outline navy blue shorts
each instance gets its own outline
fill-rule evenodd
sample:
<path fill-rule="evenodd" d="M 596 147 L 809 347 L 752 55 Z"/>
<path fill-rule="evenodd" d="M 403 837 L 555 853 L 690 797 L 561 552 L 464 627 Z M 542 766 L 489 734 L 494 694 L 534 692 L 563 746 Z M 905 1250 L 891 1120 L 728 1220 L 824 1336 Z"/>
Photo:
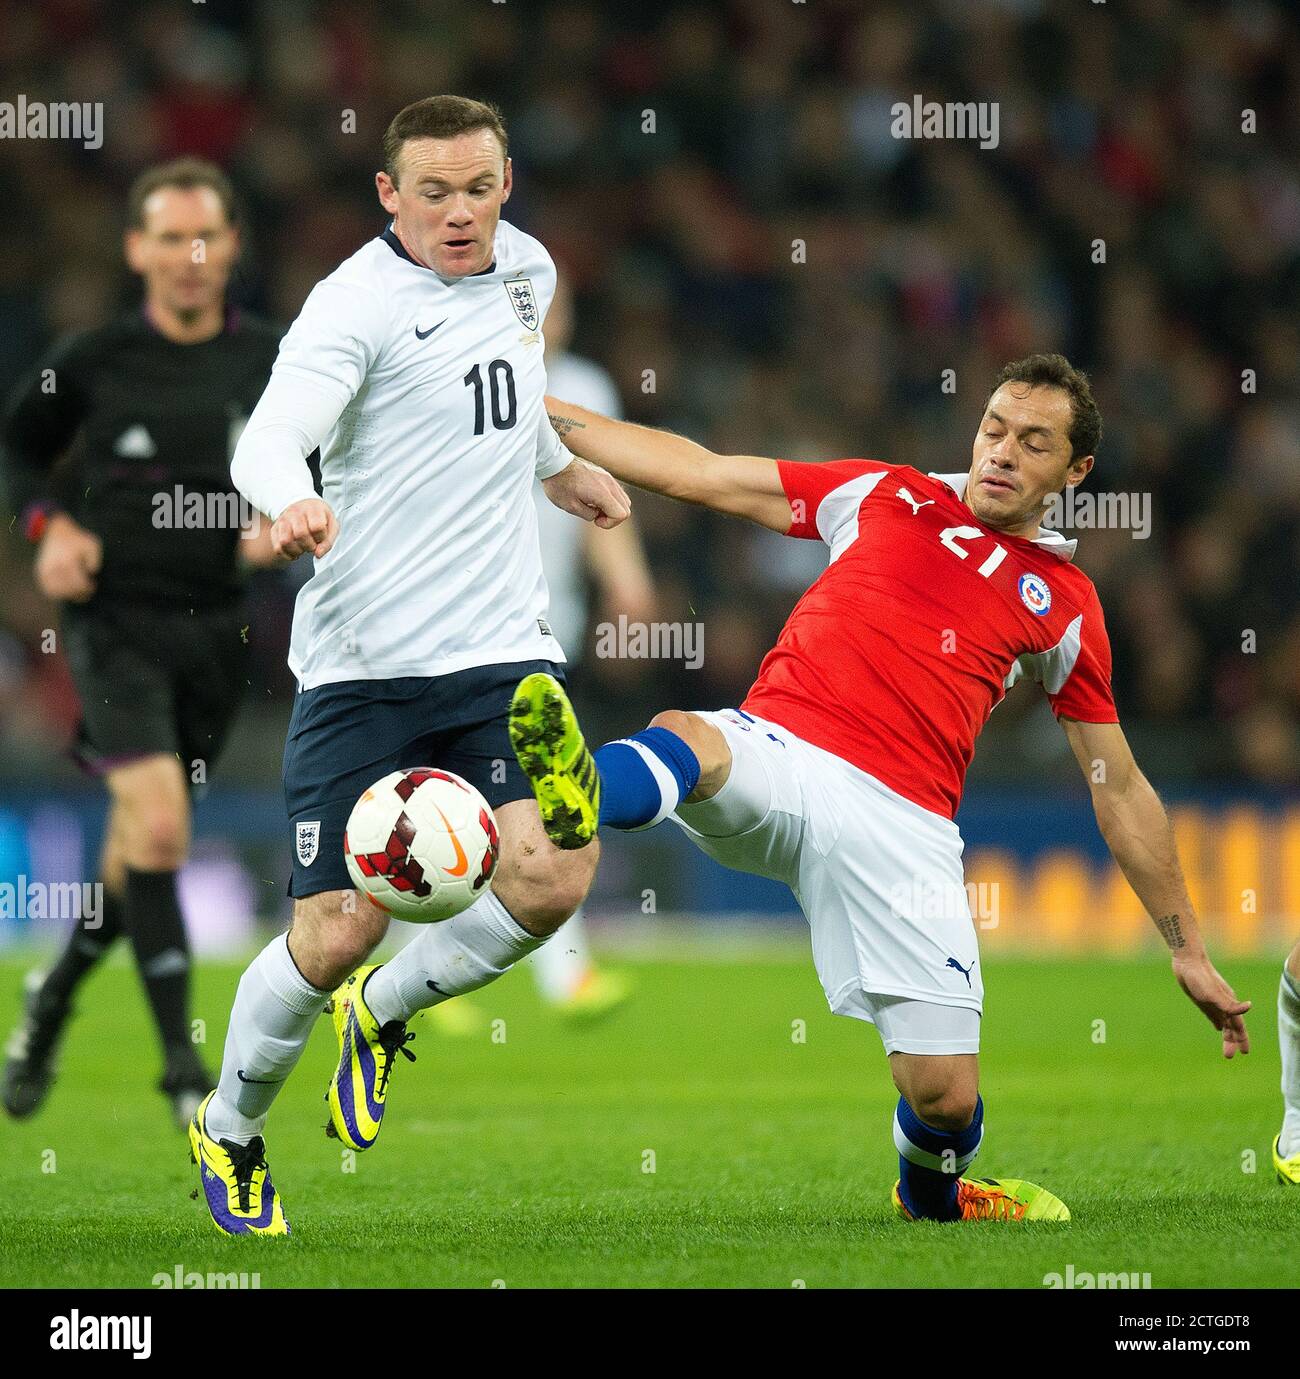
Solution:
<path fill-rule="evenodd" d="M 343 833 L 352 808 L 365 789 L 392 771 L 427 765 L 448 770 L 471 782 L 493 807 L 532 796 L 531 784 L 517 763 L 507 732 L 508 708 L 514 689 L 524 676 L 541 670 L 564 681 L 563 669 L 547 660 L 478 666 L 438 677 L 410 677 L 329 683 L 296 694 L 285 747 L 283 779 L 294 860 L 288 893 L 296 899 L 331 890 L 354 889 L 343 856 Z"/>

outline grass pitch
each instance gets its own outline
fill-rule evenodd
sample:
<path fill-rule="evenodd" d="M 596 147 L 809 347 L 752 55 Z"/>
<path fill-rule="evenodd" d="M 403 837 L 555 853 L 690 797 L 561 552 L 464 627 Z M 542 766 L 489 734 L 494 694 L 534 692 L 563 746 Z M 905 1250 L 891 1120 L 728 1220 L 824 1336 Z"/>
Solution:
<path fill-rule="evenodd" d="M 448 1040 L 417 1019 L 416 1064 L 395 1069 L 388 1116 L 377 1147 L 353 1158 L 325 1136 L 323 1091 L 335 1050 L 323 1019 L 268 1125 L 268 1157 L 294 1233 L 289 1240 L 225 1240 L 189 1194 L 198 1182 L 184 1142 L 154 1089 L 159 1063 L 135 975 L 120 961 L 92 977 L 64 1050 L 61 1079 L 38 1117 L 0 1129 L 0 1285 L 149 1287 L 160 1273 L 257 1273 L 261 1288 L 292 1286 L 868 1286 L 1041 1287 L 1048 1273 L 1150 1273 L 1152 1287 L 1300 1285 L 1300 1192 L 1275 1184 L 1268 1148 L 1280 1120 L 1275 1005 L 1279 961 L 1228 964 L 1237 991 L 1253 999 L 1251 1056 L 1225 1064 L 1214 1033 L 1176 988 L 1164 962 L 1000 962 L 987 968 L 982 1068 L 988 1132 L 973 1173 L 1023 1177 L 1046 1184 L 1072 1207 L 1071 1225 L 1038 1227 L 905 1225 L 892 1217 L 888 1194 L 897 1171 L 889 1124 L 895 1099 L 878 1039 L 871 1027 L 829 1015 L 809 962 L 627 962 L 638 986 L 634 1002 L 604 1023 L 574 1031 L 544 1010 L 527 976 L 516 972 L 473 999 L 496 1026 L 469 1040 Z M 206 963 L 197 974 L 195 1012 L 207 1021 L 209 1059 L 216 1064 L 239 967 Z M 23 964 L 11 956 L 0 962 L 0 1022 L 13 1024 Z"/>

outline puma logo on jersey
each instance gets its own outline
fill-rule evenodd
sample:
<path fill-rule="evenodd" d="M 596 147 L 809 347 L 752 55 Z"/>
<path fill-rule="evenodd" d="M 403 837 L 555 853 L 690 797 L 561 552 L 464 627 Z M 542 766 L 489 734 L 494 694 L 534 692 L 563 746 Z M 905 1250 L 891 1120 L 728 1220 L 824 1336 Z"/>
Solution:
<path fill-rule="evenodd" d="M 934 500 L 926 500 L 919 502 L 911 495 L 907 488 L 900 486 L 897 492 L 897 496 L 910 504 L 913 510 L 915 516 L 921 508 L 927 505 L 933 505 Z"/>
<path fill-rule="evenodd" d="M 157 448 L 148 430 L 141 423 L 130 427 L 118 437 L 113 449 L 117 455 L 128 458 L 138 458 L 142 459 L 153 458 L 157 452 Z"/>

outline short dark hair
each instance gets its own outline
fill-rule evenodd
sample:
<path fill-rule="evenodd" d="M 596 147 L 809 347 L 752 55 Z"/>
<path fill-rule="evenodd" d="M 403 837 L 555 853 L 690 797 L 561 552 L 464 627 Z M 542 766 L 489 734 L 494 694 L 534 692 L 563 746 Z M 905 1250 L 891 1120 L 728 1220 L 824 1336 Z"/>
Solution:
<path fill-rule="evenodd" d="M 129 190 L 127 204 L 127 222 L 132 229 L 144 228 L 144 204 L 158 190 L 165 188 L 188 190 L 201 187 L 209 188 L 217 195 L 229 224 L 236 224 L 238 219 L 238 207 L 232 183 L 218 165 L 193 157 L 182 157 L 146 170 L 137 177 Z"/>
<path fill-rule="evenodd" d="M 1044 354 L 1040 353 L 1027 356 L 1004 366 L 994 384 L 993 393 L 1004 384 L 1014 382 L 1037 386 L 1058 387 L 1070 396 L 1072 407 L 1072 418 L 1069 434 L 1073 458 L 1095 454 L 1102 435 L 1102 417 L 1093 396 L 1089 379 L 1085 373 L 1071 365 L 1066 357 L 1058 353 Z"/>
<path fill-rule="evenodd" d="M 491 130 L 500 142 L 504 158 L 508 156 L 508 138 L 501 113 L 494 104 L 456 95 L 439 95 L 425 98 L 408 105 L 395 116 L 388 126 L 383 139 L 384 168 L 393 183 L 397 184 L 397 161 L 404 143 L 413 138 L 452 138 L 464 133 L 485 129 Z"/>

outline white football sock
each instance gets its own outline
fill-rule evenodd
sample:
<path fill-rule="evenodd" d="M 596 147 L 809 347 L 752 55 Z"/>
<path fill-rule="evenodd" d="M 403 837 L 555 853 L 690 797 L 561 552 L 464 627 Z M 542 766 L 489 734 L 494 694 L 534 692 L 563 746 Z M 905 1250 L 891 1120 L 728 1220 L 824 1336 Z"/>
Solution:
<path fill-rule="evenodd" d="M 1284 966 L 1279 990 L 1278 1013 L 1279 1039 L 1282 1069 L 1281 1087 L 1285 1111 L 1278 1152 L 1285 1159 L 1300 1152 L 1300 983 Z"/>
<path fill-rule="evenodd" d="M 592 959 L 582 911 L 579 907 L 551 940 L 527 959 L 543 1000 L 553 1003 L 562 1001 L 573 995 L 592 967 Z"/>
<path fill-rule="evenodd" d="M 504 974 L 515 962 L 547 942 L 520 927 L 496 895 L 489 890 L 467 909 L 449 920 L 429 924 L 404 948 L 369 977 L 364 988 L 365 1002 L 381 1026 L 393 1019 L 404 1023 L 420 1010 L 484 986 Z"/>
<path fill-rule="evenodd" d="M 314 1023 L 331 994 L 313 987 L 302 977 L 288 949 L 287 935 L 278 936 L 253 961 L 240 979 L 229 1022 L 218 1089 L 206 1112 L 206 1127 L 210 1137 L 244 1143 L 262 1132 L 272 1102 L 301 1055 Z"/>

